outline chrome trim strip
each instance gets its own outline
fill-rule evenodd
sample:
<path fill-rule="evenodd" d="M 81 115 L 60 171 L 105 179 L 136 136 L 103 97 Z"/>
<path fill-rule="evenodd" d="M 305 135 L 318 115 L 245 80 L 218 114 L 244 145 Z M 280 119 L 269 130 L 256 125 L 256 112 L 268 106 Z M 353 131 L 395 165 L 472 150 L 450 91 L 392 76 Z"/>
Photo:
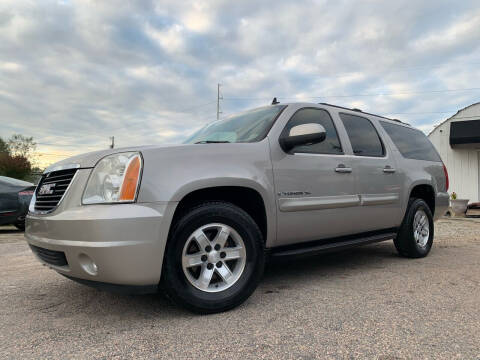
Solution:
<path fill-rule="evenodd" d="M 17 209 L 13 209 L 15 210 L 10 210 L 0 211 L 0 214 L 9 213 L 15 213 L 19 210 Z"/>
<path fill-rule="evenodd" d="M 312 197 L 296 198 L 279 198 L 279 205 L 280 211 L 287 212 L 297 211 L 316 210 L 336 208 L 349 207 L 360 205 L 360 197 L 357 195 L 341 195 L 337 196 Z"/>
<path fill-rule="evenodd" d="M 376 205 L 389 204 L 397 202 L 399 199 L 399 194 L 397 193 L 389 193 L 385 194 L 360 194 L 361 204 L 363 206 Z"/>
<path fill-rule="evenodd" d="M 71 163 L 73 164 L 57 165 L 52 167 L 48 167 L 44 170 L 43 174 L 45 174 L 56 171 L 72 169 L 76 169 L 80 168 L 80 164 Z"/>

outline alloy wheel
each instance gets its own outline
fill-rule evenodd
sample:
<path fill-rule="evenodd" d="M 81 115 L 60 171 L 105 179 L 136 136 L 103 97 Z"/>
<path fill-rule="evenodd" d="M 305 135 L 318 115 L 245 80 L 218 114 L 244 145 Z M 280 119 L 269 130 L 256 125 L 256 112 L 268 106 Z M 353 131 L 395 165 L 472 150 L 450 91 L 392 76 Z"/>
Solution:
<path fill-rule="evenodd" d="M 244 270 L 246 261 L 246 252 L 244 243 L 242 237 L 231 227 L 227 225 L 219 223 L 212 223 L 203 226 L 194 231 L 187 240 L 182 251 L 182 266 L 185 276 L 192 286 L 200 290 L 207 292 L 219 292 L 225 290 L 235 284 L 241 276 Z"/>

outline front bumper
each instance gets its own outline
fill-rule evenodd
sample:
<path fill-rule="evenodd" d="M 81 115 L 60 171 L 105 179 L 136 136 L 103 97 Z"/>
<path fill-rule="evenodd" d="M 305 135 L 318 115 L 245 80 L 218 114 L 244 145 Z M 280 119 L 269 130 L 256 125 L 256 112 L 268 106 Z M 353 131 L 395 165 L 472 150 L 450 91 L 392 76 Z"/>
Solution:
<path fill-rule="evenodd" d="M 164 251 L 168 235 L 168 230 L 176 203 L 162 203 L 149 203 L 79 206 L 56 213 L 45 215 L 27 214 L 25 237 L 28 243 L 40 248 L 64 253 L 68 264 L 62 266 L 54 265 L 46 256 L 37 256 L 40 261 L 63 275 L 73 278 L 111 284 L 141 286 L 158 284 L 160 279 Z"/>

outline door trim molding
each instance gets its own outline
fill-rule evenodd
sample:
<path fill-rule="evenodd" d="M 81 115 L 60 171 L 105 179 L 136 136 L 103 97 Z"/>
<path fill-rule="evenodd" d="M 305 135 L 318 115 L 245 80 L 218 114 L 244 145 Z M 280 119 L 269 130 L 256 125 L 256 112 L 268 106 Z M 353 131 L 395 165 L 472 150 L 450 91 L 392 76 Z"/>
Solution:
<path fill-rule="evenodd" d="M 358 206 L 369 206 L 382 205 L 394 203 L 399 200 L 399 193 L 387 193 L 385 194 L 370 194 L 348 195 L 326 196 L 321 197 L 281 198 L 278 199 L 279 207 L 280 211 L 284 212 L 307 211 L 349 207 Z"/>
<path fill-rule="evenodd" d="M 399 194 L 397 193 L 388 193 L 384 194 L 360 194 L 361 206 L 378 205 L 389 204 L 394 203 L 399 200 Z"/>
<path fill-rule="evenodd" d="M 337 208 L 357 206 L 361 203 L 359 195 L 341 195 L 337 196 L 310 197 L 296 198 L 279 198 L 279 207 L 280 211 L 285 212 L 328 209 Z"/>

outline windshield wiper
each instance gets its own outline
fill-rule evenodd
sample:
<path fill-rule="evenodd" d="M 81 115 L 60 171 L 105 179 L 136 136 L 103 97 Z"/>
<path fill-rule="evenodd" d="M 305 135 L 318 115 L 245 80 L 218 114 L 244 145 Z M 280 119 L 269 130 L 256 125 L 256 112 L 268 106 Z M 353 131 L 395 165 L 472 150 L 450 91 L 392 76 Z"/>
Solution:
<path fill-rule="evenodd" d="M 211 140 L 208 140 L 204 141 L 199 141 L 194 143 L 197 144 L 201 144 L 218 143 L 231 143 L 228 141 L 217 141 Z"/>

